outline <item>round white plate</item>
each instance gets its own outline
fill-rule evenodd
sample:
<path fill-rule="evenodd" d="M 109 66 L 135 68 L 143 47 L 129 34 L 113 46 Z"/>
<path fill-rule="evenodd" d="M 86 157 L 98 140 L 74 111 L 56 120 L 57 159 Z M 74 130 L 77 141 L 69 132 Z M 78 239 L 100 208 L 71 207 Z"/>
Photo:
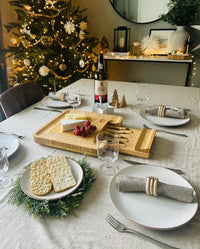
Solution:
<path fill-rule="evenodd" d="M 61 192 L 56 193 L 53 189 L 46 195 L 44 196 L 39 196 L 35 195 L 31 192 L 30 185 L 30 166 L 27 167 L 22 176 L 20 180 L 20 186 L 23 192 L 28 196 L 34 199 L 41 200 L 47 200 L 49 201 L 54 200 L 65 197 L 75 191 L 80 185 L 83 179 L 83 170 L 81 166 L 75 161 L 71 159 L 67 159 L 71 167 L 72 173 L 77 183 L 74 187 L 68 189 Z"/>
<path fill-rule="evenodd" d="M 74 105 L 70 103 L 64 101 L 54 100 L 48 96 L 47 96 L 43 98 L 42 101 L 43 104 L 48 107 L 57 108 L 62 108 L 74 106 L 75 107 L 79 107 L 77 106 L 81 105 L 81 100 L 79 97 L 79 101 L 75 104 Z"/>
<path fill-rule="evenodd" d="M 141 110 L 140 112 L 140 116 L 145 120 L 150 122 L 156 125 L 163 126 L 180 126 L 185 124 L 189 122 L 190 120 L 190 116 L 188 113 L 188 117 L 183 119 L 178 118 L 162 117 L 152 115 L 145 113 L 145 110 Z"/>
<path fill-rule="evenodd" d="M 153 176 L 158 177 L 160 182 L 192 188 L 192 187 L 184 178 L 172 171 L 164 168 L 154 166 L 144 165 L 137 166 L 133 166 L 125 168 L 121 170 L 112 178 L 109 191 L 110 193 L 110 197 L 115 207 L 125 216 L 136 223 L 150 229 L 163 230 L 168 230 L 177 228 L 182 226 L 191 220 L 196 213 L 198 208 L 198 203 L 196 193 L 194 190 L 194 198 L 192 203 L 187 203 L 171 199 L 161 195 L 156 197 L 150 196 L 143 192 L 120 192 L 116 187 L 116 180 L 117 176 L 122 175 L 127 175 L 137 177 L 145 178 L 149 176 Z"/>
<path fill-rule="evenodd" d="M 15 136 L 8 134 L 4 133 L 0 133 L 0 144 L 4 144 L 4 145 L 6 149 L 7 157 L 9 157 L 14 154 L 16 150 L 17 150 L 19 146 L 19 142 L 16 136 Z"/>

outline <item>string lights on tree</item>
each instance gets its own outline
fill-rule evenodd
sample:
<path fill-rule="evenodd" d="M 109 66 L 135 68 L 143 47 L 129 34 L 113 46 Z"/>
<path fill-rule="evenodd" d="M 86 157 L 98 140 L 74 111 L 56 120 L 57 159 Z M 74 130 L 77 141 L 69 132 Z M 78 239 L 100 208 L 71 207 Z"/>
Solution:
<path fill-rule="evenodd" d="M 18 22 L 9 23 L 5 26 L 11 34 L 10 44 L 9 48 L 5 50 L 8 56 L 12 56 L 12 60 L 14 67 L 14 76 L 11 77 L 11 84 L 14 84 L 16 78 L 20 82 L 36 81 L 43 89 L 47 93 L 53 89 L 56 85 L 57 89 L 61 88 L 82 77 L 90 78 L 92 74 L 92 67 L 94 59 L 96 59 L 96 55 L 93 50 L 98 45 L 98 40 L 93 37 L 89 37 L 87 18 L 84 14 L 85 9 L 81 11 L 79 7 L 72 7 L 72 0 L 61 1 L 51 0 L 19 0 L 8 2 L 16 8 Z"/>

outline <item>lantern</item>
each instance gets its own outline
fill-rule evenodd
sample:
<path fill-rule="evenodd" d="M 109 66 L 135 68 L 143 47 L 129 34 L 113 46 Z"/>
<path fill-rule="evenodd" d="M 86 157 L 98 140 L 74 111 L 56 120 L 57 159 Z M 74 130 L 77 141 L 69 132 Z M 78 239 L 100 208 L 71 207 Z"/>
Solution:
<path fill-rule="evenodd" d="M 114 29 L 114 51 L 117 52 L 127 52 L 129 51 L 130 41 L 130 28 L 128 28 L 124 26 L 119 26 L 118 28 Z"/>

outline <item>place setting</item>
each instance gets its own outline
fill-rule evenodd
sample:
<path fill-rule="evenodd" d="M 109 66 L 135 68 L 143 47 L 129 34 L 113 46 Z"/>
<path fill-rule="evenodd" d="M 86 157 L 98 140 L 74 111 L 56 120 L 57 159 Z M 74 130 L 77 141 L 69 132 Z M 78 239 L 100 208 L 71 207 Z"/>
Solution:
<path fill-rule="evenodd" d="M 188 181 L 182 176 L 183 172 L 179 169 L 167 168 L 152 165 L 131 163 L 135 165 L 124 167 L 120 165 L 120 171 L 117 162 L 119 155 L 119 134 L 113 132 L 103 131 L 97 134 L 96 141 L 98 159 L 103 162 L 99 169 L 104 176 L 111 177 L 109 188 L 109 192 L 110 198 L 115 208 L 124 216 L 135 223 L 150 230 L 173 230 L 185 225 L 194 217 L 198 209 L 198 203 L 196 191 Z M 111 217 L 107 218 L 109 223 Z M 129 160 L 123 160 L 129 163 Z M 118 230 L 115 226 L 114 228 Z"/>
<path fill-rule="evenodd" d="M 73 93 L 71 93 L 68 91 L 62 91 L 58 93 L 50 92 L 49 92 L 48 96 L 47 96 L 42 100 L 42 104 L 50 108 L 66 108 L 70 107 L 75 108 L 81 105 L 81 96 Z"/>
<path fill-rule="evenodd" d="M 2 132 L 0 132 L 0 144 L 4 144 L 6 152 L 8 158 L 12 156 L 18 149 L 20 144 L 18 138 L 18 136 L 20 136 L 21 139 L 21 136 L 20 135 L 14 135 Z"/>
<path fill-rule="evenodd" d="M 145 121 L 147 121 L 155 125 L 169 127 L 173 127 L 180 126 L 186 124 L 190 121 L 191 117 L 190 116 L 190 111 L 189 109 L 174 107 L 170 107 L 163 105 L 155 105 L 151 106 L 147 106 L 141 110 L 139 114 L 141 118 Z"/>
<path fill-rule="evenodd" d="M 198 209 L 198 204 L 197 195 L 194 189 L 188 181 L 179 174 L 169 169 L 156 166 L 147 165 L 143 164 L 144 165 L 136 165 L 127 167 L 120 170 L 113 176 L 110 182 L 109 192 L 111 200 L 115 208 L 124 216 L 135 223 L 151 230 L 172 230 L 180 227 L 188 223 L 195 215 Z"/>

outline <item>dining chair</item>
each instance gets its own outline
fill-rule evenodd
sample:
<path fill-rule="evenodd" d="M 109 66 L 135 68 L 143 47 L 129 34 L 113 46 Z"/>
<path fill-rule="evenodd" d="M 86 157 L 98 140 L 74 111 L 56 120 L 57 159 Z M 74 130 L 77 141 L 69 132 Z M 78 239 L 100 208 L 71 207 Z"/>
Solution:
<path fill-rule="evenodd" d="M 23 83 L 19 85 L 13 87 L 3 92 L 0 96 L 0 104 L 4 113 L 6 117 L 7 118 L 17 113 L 39 101 L 45 96 L 42 90 L 37 83 L 33 82 L 29 82 L 27 83 Z"/>

